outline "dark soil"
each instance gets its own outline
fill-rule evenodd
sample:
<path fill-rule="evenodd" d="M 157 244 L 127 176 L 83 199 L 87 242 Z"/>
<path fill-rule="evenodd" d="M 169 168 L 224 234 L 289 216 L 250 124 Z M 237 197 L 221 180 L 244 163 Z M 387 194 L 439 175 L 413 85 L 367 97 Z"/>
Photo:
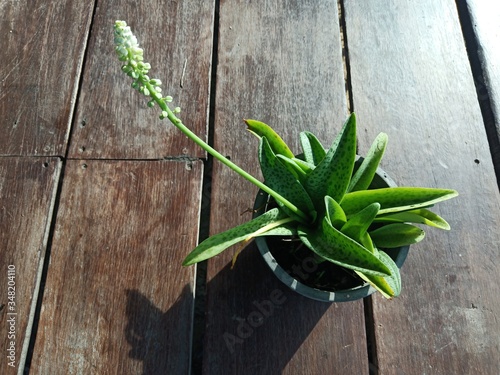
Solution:
<path fill-rule="evenodd" d="M 305 285 L 315 288 L 328 291 L 336 291 L 348 289 L 363 285 L 364 281 L 353 271 L 344 268 L 327 261 L 322 261 L 297 238 L 274 236 L 268 236 L 267 241 L 271 253 L 282 268 L 291 276 Z"/>

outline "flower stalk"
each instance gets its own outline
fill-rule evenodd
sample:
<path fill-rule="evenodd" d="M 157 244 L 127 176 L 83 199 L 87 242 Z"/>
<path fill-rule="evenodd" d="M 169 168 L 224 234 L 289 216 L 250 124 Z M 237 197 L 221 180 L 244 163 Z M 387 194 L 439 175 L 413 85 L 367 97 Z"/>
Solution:
<path fill-rule="evenodd" d="M 114 33 L 115 49 L 119 57 L 119 60 L 125 63 L 121 69 L 134 80 L 132 87 L 152 99 L 147 105 L 152 108 L 156 102 L 162 111 L 159 119 L 167 119 L 200 147 L 222 163 L 270 195 L 288 208 L 305 221 L 310 219 L 308 215 L 301 211 L 298 207 L 269 187 L 225 157 L 200 138 L 186 126 L 182 122 L 175 114 L 180 112 L 179 106 L 172 110 L 166 103 L 173 101 L 171 96 L 162 97 L 161 92 L 161 81 L 157 79 L 149 79 L 148 73 L 151 67 L 150 64 L 143 61 L 143 50 L 140 48 L 136 38 L 125 21 L 116 21 L 114 27 Z"/>

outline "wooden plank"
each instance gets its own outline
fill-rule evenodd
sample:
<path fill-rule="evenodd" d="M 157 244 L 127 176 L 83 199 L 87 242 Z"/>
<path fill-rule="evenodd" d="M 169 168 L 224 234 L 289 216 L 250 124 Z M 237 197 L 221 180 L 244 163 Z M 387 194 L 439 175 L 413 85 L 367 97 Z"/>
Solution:
<path fill-rule="evenodd" d="M 260 174 L 257 159 L 257 140 L 245 132 L 242 118 L 255 118 L 273 125 L 295 151 L 299 152 L 298 134 L 306 129 L 316 132 L 325 144 L 331 143 L 347 112 L 336 1 L 284 1 L 251 2 L 243 1 L 221 1 L 214 138 L 216 148 L 256 176 Z M 203 370 L 204 374 L 311 374 L 368 373 L 368 365 L 362 302 L 335 305 L 311 301 L 292 293 L 275 278 L 260 257 L 254 245 L 249 245 L 241 255 L 232 271 L 229 264 L 234 252 L 229 250 L 208 262 L 207 309 Z M 249 219 L 252 214 L 242 212 L 252 206 L 257 189 L 215 161 L 213 171 L 210 231 L 215 234 Z"/>
<path fill-rule="evenodd" d="M 61 166 L 61 162 L 56 158 L 29 158 L 9 157 L 0 159 L 0 268 L 1 272 L 0 307 L 0 345 L 2 352 L 0 359 L 0 367 L 3 374 L 15 374 L 19 368 L 22 373 L 33 322 L 34 311 L 40 285 L 40 280 L 45 254 L 57 187 Z"/>
<path fill-rule="evenodd" d="M 239 257 L 234 269 L 230 269 L 230 256 L 209 263 L 209 272 L 210 280 L 207 286 L 208 298 L 207 321 L 205 336 L 205 353 L 203 365 L 205 374 L 342 374 L 352 370 L 356 374 L 368 373 L 368 363 L 363 308 L 363 302 L 329 304 L 306 299 L 291 291 L 274 277 L 260 256 L 256 247 L 252 244 L 245 249 Z"/>
<path fill-rule="evenodd" d="M 463 0 L 467 5 L 478 47 L 478 56 L 482 65 L 483 75 L 481 79 L 475 77 L 478 94 L 480 100 L 488 99 L 493 113 L 493 118 L 488 125 L 492 127 L 492 132 L 491 137 L 496 137 L 495 142 L 490 142 L 490 146 L 494 145 L 492 152 L 495 158 L 494 162 L 500 166 L 500 59 L 500 52 L 497 46 L 500 39 L 500 4 L 497 2 L 489 2 L 473 0 Z"/>
<path fill-rule="evenodd" d="M 30 374 L 150 373 L 181 374 L 189 373 L 193 300 L 194 268 L 181 268 L 182 258 L 196 245 L 198 232 L 202 162 L 153 161 L 149 162 L 115 161 L 67 161 L 51 251 L 51 259 L 46 282 L 41 313 Z"/>
<path fill-rule="evenodd" d="M 77 2 L 32 0 L 34 1 L 0 1 L 0 27 L 3 36 L 0 40 L 0 112 L 2 116 L 0 123 L 0 155 L 64 155 L 68 139 L 70 124 L 76 98 L 76 93 L 93 7 L 95 1 L 81 1 Z"/>
<path fill-rule="evenodd" d="M 74 126 L 69 154 L 71 158 L 157 159 L 168 156 L 188 156 L 205 157 L 202 150 L 166 121 L 160 122 L 158 107 L 151 109 L 146 106 L 147 98 L 130 88 L 132 81 L 120 71 L 120 64 L 114 53 L 109 53 L 112 48 L 112 28 L 115 19 L 122 19 L 128 22 L 145 52 L 145 60 L 153 65 L 149 76 L 161 79 L 164 96 L 171 95 L 174 99 L 173 105 L 182 107 L 181 117 L 192 130 L 202 138 L 206 138 L 208 122 L 208 107 L 213 35 L 214 1 L 182 1 L 170 2 L 166 5 L 160 1 L 115 1 L 102 2 L 97 8 L 93 26 Z"/>
<path fill-rule="evenodd" d="M 428 229 L 426 241 L 412 247 L 402 273 L 403 287 L 402 296 L 391 303 L 375 297 L 373 305 L 379 374 L 494 374 L 500 367 L 500 321 L 496 318 L 500 310 L 500 294 L 495 277 L 500 271 L 497 259 L 500 240 L 500 199 L 483 124 L 454 2 L 430 0 L 421 2 L 373 0 L 369 2 L 348 1 L 345 5 L 354 105 L 359 120 L 362 149 L 366 150 L 371 139 L 380 131 L 388 132 L 389 143 L 383 167 L 401 185 L 456 188 L 461 195 L 458 199 L 437 206 L 435 211 L 449 220 L 452 230 L 445 232 Z"/>

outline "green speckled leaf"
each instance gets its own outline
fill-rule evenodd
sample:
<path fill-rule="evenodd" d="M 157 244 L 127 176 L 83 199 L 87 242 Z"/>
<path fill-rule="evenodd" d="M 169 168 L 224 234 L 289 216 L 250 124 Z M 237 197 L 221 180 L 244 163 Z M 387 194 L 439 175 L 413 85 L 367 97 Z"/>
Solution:
<path fill-rule="evenodd" d="M 361 165 L 351 179 L 349 186 L 347 190 L 348 192 L 368 189 L 372 181 L 386 148 L 388 137 L 386 133 L 380 133 L 375 139 Z"/>
<path fill-rule="evenodd" d="M 294 158 L 291 159 L 307 174 L 311 172 L 315 167 L 315 166 L 305 161 L 294 157 Z"/>
<path fill-rule="evenodd" d="M 252 220 L 228 230 L 208 238 L 202 242 L 187 256 L 183 262 L 184 267 L 210 258 L 220 253 L 229 247 L 251 236 L 253 233 L 270 224 L 287 217 L 287 215 L 277 208 L 275 208 Z"/>
<path fill-rule="evenodd" d="M 316 212 L 309 196 L 301 184 L 297 179 L 280 161 L 276 156 L 270 146 L 266 137 L 262 137 L 259 149 L 259 159 L 261 166 L 262 173 L 264 177 L 266 185 L 295 205 L 300 210 L 309 216 L 311 222 L 316 218 Z M 281 208 L 290 216 L 300 222 L 304 222 L 304 220 L 278 201 Z"/>
<path fill-rule="evenodd" d="M 339 204 L 335 200 L 329 196 L 326 196 L 325 199 L 326 214 L 325 216 L 331 225 L 335 228 L 339 229 L 346 223 L 347 219 L 345 214 L 343 210 Z"/>
<path fill-rule="evenodd" d="M 368 274 L 381 276 L 390 275 L 392 271 L 371 252 L 333 227 L 326 218 L 323 217 L 322 226 L 315 231 L 309 229 L 299 225 L 298 232 L 299 236 L 304 244 L 314 252 L 327 260 L 343 267 Z"/>
<path fill-rule="evenodd" d="M 435 213 L 427 209 L 422 208 L 420 209 L 412 210 L 403 212 L 384 215 L 376 218 L 374 222 L 391 222 L 395 223 L 398 222 L 403 223 L 405 222 L 422 224 L 446 230 L 450 230 L 449 224 L 441 217 Z"/>
<path fill-rule="evenodd" d="M 280 154 L 285 156 L 289 158 L 293 158 L 294 156 L 288 146 L 278 134 L 268 125 L 262 122 L 255 120 L 248 119 L 244 121 L 248 125 L 248 130 L 255 135 L 260 138 L 265 137 L 268 141 L 271 148 L 275 154 Z"/>
<path fill-rule="evenodd" d="M 377 254 L 374 247 L 370 237 L 367 233 L 367 231 L 377 214 L 380 208 L 380 204 L 376 203 L 373 203 L 349 218 L 349 220 L 341 227 L 340 231 L 347 236 L 360 243 L 373 253 Z"/>
<path fill-rule="evenodd" d="M 349 219 L 341 229 L 341 232 L 357 241 L 362 233 L 366 232 L 376 216 L 380 208 L 380 204 L 376 203 L 373 203 L 349 218 Z"/>
<path fill-rule="evenodd" d="M 391 275 L 383 277 L 381 276 L 367 275 L 357 271 L 357 273 L 361 278 L 370 284 L 382 294 L 385 298 L 390 299 L 399 295 L 401 291 L 401 278 L 399 269 L 392 259 L 384 251 L 379 251 L 379 258 L 391 271 Z"/>
<path fill-rule="evenodd" d="M 379 215 L 387 213 L 405 211 L 428 206 L 457 196 L 458 194 L 455 190 L 413 187 L 396 187 L 394 188 L 385 188 L 352 192 L 346 194 L 340 204 L 348 217 L 353 215 L 372 203 L 378 203 L 382 206 L 379 211 Z"/>
<path fill-rule="evenodd" d="M 316 207 L 322 207 L 324 202 L 324 198 L 327 194 L 339 203 L 342 199 L 348 186 L 354 166 L 356 154 L 356 126 L 355 115 L 352 113 L 345 123 L 342 130 L 321 162 L 307 177 L 305 187 Z"/>
<path fill-rule="evenodd" d="M 317 166 L 324 158 L 326 154 L 325 149 L 315 135 L 308 131 L 300 132 L 300 140 L 304 153 L 304 157 L 305 161 L 315 166 Z"/>
<path fill-rule="evenodd" d="M 297 229 L 298 223 L 296 222 L 292 222 L 294 223 L 283 224 L 279 226 L 266 231 L 264 233 L 256 235 L 255 237 L 266 236 L 296 236 L 297 234 Z"/>
<path fill-rule="evenodd" d="M 374 244 L 379 248 L 394 248 L 413 244 L 421 241 L 425 236 L 425 232 L 420 228 L 413 225 L 401 223 L 396 223 L 394 224 L 388 224 L 373 231 L 369 232 L 371 238 Z"/>
<path fill-rule="evenodd" d="M 280 154 L 276 154 L 276 156 L 282 163 L 296 178 L 298 180 L 302 183 L 305 179 L 306 175 L 306 173 L 294 160 L 284 156 Z"/>
<path fill-rule="evenodd" d="M 357 241 L 371 252 L 376 255 L 378 255 L 378 250 L 374 245 L 368 232 L 363 232 L 365 233 L 362 233 Z"/>

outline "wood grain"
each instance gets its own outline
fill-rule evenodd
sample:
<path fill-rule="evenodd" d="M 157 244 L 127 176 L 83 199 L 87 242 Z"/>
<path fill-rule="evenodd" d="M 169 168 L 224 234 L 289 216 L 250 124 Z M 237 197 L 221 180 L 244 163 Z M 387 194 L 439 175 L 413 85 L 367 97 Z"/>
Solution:
<path fill-rule="evenodd" d="M 140 373 L 169 374 L 189 373 L 193 300 L 194 268 L 181 268 L 181 261 L 196 244 L 198 232 L 202 162 L 144 162 L 122 161 L 67 161 L 44 295 L 30 374 L 136 374 Z"/>
<path fill-rule="evenodd" d="M 477 53 L 480 61 L 483 73 L 483 78 L 475 77 L 475 81 L 479 99 L 482 100 L 488 99 L 493 113 L 493 119 L 486 125 L 491 126 L 491 137 L 496 137 L 495 141 L 490 141 L 490 148 L 493 144 L 492 152 L 497 168 L 500 166 L 500 52 L 497 46 L 500 39 L 500 4 L 474 0 L 463 0 L 466 2 L 475 36 L 478 47 Z"/>
<path fill-rule="evenodd" d="M 246 133 L 242 118 L 254 118 L 272 125 L 290 145 L 293 151 L 299 152 L 299 132 L 306 129 L 314 131 L 325 144 L 331 143 L 347 112 L 336 1 L 269 1 L 265 2 L 223 1 L 220 8 L 220 19 L 214 135 L 216 148 L 257 177 L 260 172 L 257 160 L 258 140 Z M 258 254 L 253 244 L 241 253 L 233 271 L 229 266 L 234 248 L 208 262 L 207 318 L 203 374 L 318 374 L 368 373 L 368 366 L 362 302 L 332 305 L 311 301 L 292 293 L 277 281 Z M 218 233 L 251 218 L 251 213 L 240 214 L 253 205 L 257 189 L 220 164 L 214 163 L 212 188 L 211 233 Z"/>
<path fill-rule="evenodd" d="M 455 188 L 461 194 L 457 199 L 439 205 L 435 211 L 449 220 L 452 230 L 445 232 L 429 229 L 424 243 L 413 246 L 402 272 L 403 284 L 402 296 L 390 303 L 377 296 L 373 305 L 379 374 L 494 374 L 500 367 L 500 337 L 495 333 L 500 331 L 500 294 L 495 276 L 500 272 L 497 260 L 500 241 L 500 199 L 483 124 L 454 1 L 420 1 L 395 1 L 345 2 L 354 106 L 359 118 L 362 149 L 366 149 L 371 139 L 380 131 L 388 132 L 389 143 L 383 167 L 401 185 Z"/>
<path fill-rule="evenodd" d="M 60 174 L 61 162 L 56 158 L 29 158 L 9 157 L 0 159 L 0 268 L 1 272 L 0 307 L 0 347 L 2 351 L 0 358 L 0 367 L 3 374 L 15 374 L 18 368 L 23 368 L 33 322 L 33 316 L 40 285 L 40 280 L 54 206 L 57 183 Z M 15 359 L 7 358 L 7 350 L 13 346 Z M 8 270 L 14 268 L 14 278 L 8 278 Z M 8 364 L 12 361 L 16 364 L 13 368 Z M 10 333 L 14 334 L 15 338 L 9 337 Z"/>
<path fill-rule="evenodd" d="M 2 116 L 0 123 L 0 155 L 65 155 L 71 119 L 74 108 L 79 77 L 84 56 L 84 52 L 93 9 L 94 1 L 77 1 L 79 2 L 33 0 L 29 2 L 23 1 L 0 1 L 0 29 L 2 33 L 0 40 L 0 110 Z"/>
<path fill-rule="evenodd" d="M 130 87 L 132 80 L 120 71 L 120 63 L 113 51 L 113 24 L 118 18 L 128 22 L 144 51 L 145 60 L 152 65 L 150 76 L 162 80 L 163 95 L 171 95 L 174 99 L 173 105 L 182 107 L 181 117 L 190 128 L 203 139 L 206 138 L 208 122 L 208 107 L 213 36 L 214 1 L 179 1 L 166 3 L 146 1 L 110 1 L 102 3 L 97 7 L 92 29 L 89 47 L 72 135 L 69 156 L 73 158 L 154 159 L 170 156 L 181 156 L 204 157 L 204 152 L 167 121 L 159 121 L 159 107 L 151 109 L 146 106 L 148 99 Z"/>

